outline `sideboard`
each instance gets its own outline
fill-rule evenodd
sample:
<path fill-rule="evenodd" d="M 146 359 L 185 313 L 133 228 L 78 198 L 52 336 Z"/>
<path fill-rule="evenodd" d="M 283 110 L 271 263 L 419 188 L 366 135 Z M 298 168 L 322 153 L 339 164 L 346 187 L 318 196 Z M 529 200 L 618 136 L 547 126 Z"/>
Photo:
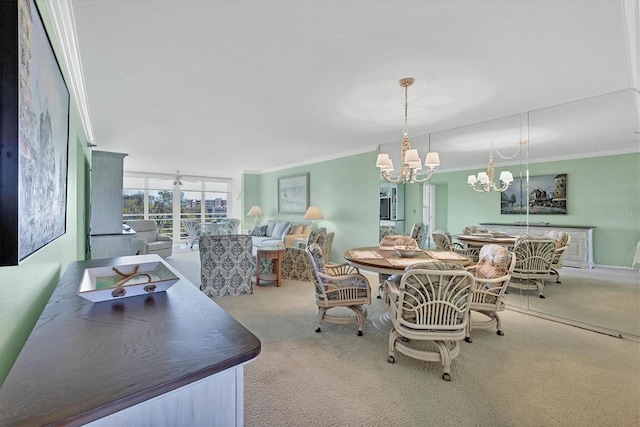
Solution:
<path fill-rule="evenodd" d="M 85 268 L 91 268 L 161 260 L 156 254 L 73 262 L 67 268 L 0 390 L 0 425 L 243 425 L 243 367 L 260 353 L 261 343 L 255 336 L 170 266 L 180 280 L 165 292 L 92 303 L 76 295 Z"/>
<path fill-rule="evenodd" d="M 558 226 L 552 225 L 531 225 L 530 223 L 528 234 L 533 235 L 543 235 L 552 230 L 559 230 L 568 233 L 571 237 L 571 241 L 569 246 L 564 255 L 564 266 L 591 269 L 595 266 L 593 258 L 593 234 L 594 226 L 572 226 L 562 225 Z M 489 231 L 501 231 L 509 235 L 518 236 L 527 234 L 527 224 L 489 223 L 479 223 Z"/>

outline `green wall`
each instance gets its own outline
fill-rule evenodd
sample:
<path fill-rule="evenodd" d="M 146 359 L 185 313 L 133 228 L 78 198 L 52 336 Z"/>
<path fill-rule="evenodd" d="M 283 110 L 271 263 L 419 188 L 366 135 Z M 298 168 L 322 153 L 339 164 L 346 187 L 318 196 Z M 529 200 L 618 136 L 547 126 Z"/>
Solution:
<path fill-rule="evenodd" d="M 335 232 L 331 256 L 331 261 L 338 262 L 344 259 L 342 255 L 346 249 L 354 247 L 377 245 L 378 241 L 379 207 L 379 172 L 375 165 L 377 151 L 370 152 L 259 175 L 245 176 L 243 191 L 245 213 L 252 204 L 259 204 L 265 213 L 261 220 L 262 224 L 267 219 L 280 219 L 295 222 L 310 222 L 302 220 L 303 214 L 278 214 L 277 197 L 278 177 L 307 172 L 310 174 L 310 204 L 319 207 L 325 219 L 317 222 L 320 227 L 326 227 L 329 232 Z M 245 218 L 245 224 L 252 224 L 253 218 Z"/>
<path fill-rule="evenodd" d="M 630 267 L 637 243 L 640 239 L 640 153 L 529 164 L 530 175 L 544 175 L 567 173 L 567 215 L 529 215 L 529 222 L 548 222 L 553 225 L 569 225 L 594 226 L 594 260 L 597 265 L 607 266 Z M 437 225 L 453 234 L 460 233 L 465 226 L 486 222 L 512 223 L 526 220 L 525 215 L 500 215 L 500 193 L 475 193 L 466 184 L 468 175 L 478 171 L 460 171 L 436 174 L 433 180 L 437 187 Z M 446 204 L 447 218 L 446 223 L 441 222 L 440 209 Z M 512 171 L 516 177 L 519 172 L 515 167 Z M 423 203 L 421 198 L 414 203 Z M 447 184 L 444 192 L 442 184 Z"/>
<path fill-rule="evenodd" d="M 66 233 L 46 246 L 25 259 L 18 266 L 4 267 L 0 268 L 0 350 L 0 384 L 3 382 L 41 313 L 60 277 L 69 263 L 78 259 L 83 259 L 86 242 L 85 230 L 86 180 L 87 173 L 86 142 L 76 106 L 72 98 L 70 115 L 67 196 L 67 212 Z M 46 27 L 52 33 L 47 11 L 42 2 L 38 2 Z M 56 49 L 55 40 L 51 40 Z"/>
<path fill-rule="evenodd" d="M 529 164 L 530 175 L 542 175 L 567 173 L 568 215 L 531 215 L 530 222 L 542 221 L 557 225 L 595 226 L 594 237 L 594 259 L 596 264 L 604 266 L 630 267 L 637 243 L 640 239 L 640 153 Z M 311 172 L 311 205 L 319 205 L 326 219 L 320 224 L 337 233 L 331 257 L 334 262 L 341 260 L 343 251 L 350 247 L 377 244 L 379 171 L 373 166 L 376 152 L 284 170 L 276 173 L 251 176 L 251 185 L 243 190 L 246 195 L 252 195 L 250 205 L 256 203 L 263 207 L 265 218 L 277 218 L 300 221 L 302 215 L 277 215 L 277 177 L 303 172 Z M 444 229 L 452 233 L 460 233 L 465 226 L 486 222 L 512 223 L 526 220 L 525 216 L 500 214 L 500 193 L 477 193 L 468 188 L 466 177 L 474 171 L 437 172 L 432 181 L 436 188 L 436 229 Z M 413 223 L 422 221 L 422 184 L 405 185 L 405 232 L 409 232 Z M 517 177 L 520 173 L 517 166 L 511 170 Z"/>

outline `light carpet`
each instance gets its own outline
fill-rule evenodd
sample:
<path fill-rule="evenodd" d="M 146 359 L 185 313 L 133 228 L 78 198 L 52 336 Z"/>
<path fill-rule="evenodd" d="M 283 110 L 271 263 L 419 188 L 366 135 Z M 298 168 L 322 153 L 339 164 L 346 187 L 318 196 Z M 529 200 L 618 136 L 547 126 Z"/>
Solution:
<path fill-rule="evenodd" d="M 470 426 L 609 425 L 613 426 L 640 425 L 640 344 L 509 311 L 503 313 L 505 337 L 498 336 L 492 331 L 473 331 L 473 343 L 462 343 L 461 355 L 452 362 L 452 382 L 441 380 L 442 368 L 439 363 L 423 362 L 396 353 L 396 364 L 387 363 L 388 335 L 376 329 L 370 321 L 382 313 L 382 302 L 376 298 L 368 308 L 369 314 L 362 337 L 356 336 L 356 326 L 324 323 L 322 333 L 315 333 L 315 309 L 312 283 L 284 280 L 282 287 L 258 286 L 252 295 L 218 298 L 214 300 L 262 341 L 262 353 L 245 367 L 245 426 L 412 426 L 445 425 Z M 178 253 L 166 260 L 195 284 L 199 283 L 199 268 Z M 375 285 L 375 276 L 369 276 L 371 283 Z"/>

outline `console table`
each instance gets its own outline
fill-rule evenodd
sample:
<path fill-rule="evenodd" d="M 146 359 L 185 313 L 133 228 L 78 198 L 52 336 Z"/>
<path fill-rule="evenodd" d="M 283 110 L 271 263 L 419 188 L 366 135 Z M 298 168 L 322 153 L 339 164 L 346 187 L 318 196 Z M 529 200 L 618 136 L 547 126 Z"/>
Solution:
<path fill-rule="evenodd" d="M 563 261 L 564 266 L 590 269 L 595 266 L 593 258 L 593 234 L 594 226 L 585 226 L 553 225 L 529 225 L 529 235 L 543 235 L 550 231 L 555 230 L 563 231 L 571 236 L 571 241 L 565 253 Z M 525 224 L 493 223 L 479 223 L 489 231 L 500 231 L 512 236 L 520 236 L 526 234 L 527 229 Z"/>
<path fill-rule="evenodd" d="M 78 296 L 77 291 L 85 268 L 99 267 L 160 260 L 156 254 L 73 262 L 66 270 L 0 390 L 0 425 L 243 425 L 243 366 L 260 353 L 261 343 L 256 337 L 171 267 L 180 280 L 165 292 L 94 303 Z"/>

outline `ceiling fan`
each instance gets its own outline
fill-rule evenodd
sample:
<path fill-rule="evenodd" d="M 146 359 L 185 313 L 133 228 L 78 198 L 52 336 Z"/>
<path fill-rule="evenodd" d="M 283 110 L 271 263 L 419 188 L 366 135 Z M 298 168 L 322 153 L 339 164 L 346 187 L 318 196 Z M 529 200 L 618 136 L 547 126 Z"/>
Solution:
<path fill-rule="evenodd" d="M 198 182 L 196 181 L 191 181 L 187 179 L 184 179 L 184 178 L 183 174 L 182 176 L 178 170 L 175 175 L 171 178 L 173 186 L 175 187 L 182 188 L 183 184 L 183 182 Z M 168 179 L 164 178 L 166 179 L 158 179 L 158 181 L 167 181 Z"/>

